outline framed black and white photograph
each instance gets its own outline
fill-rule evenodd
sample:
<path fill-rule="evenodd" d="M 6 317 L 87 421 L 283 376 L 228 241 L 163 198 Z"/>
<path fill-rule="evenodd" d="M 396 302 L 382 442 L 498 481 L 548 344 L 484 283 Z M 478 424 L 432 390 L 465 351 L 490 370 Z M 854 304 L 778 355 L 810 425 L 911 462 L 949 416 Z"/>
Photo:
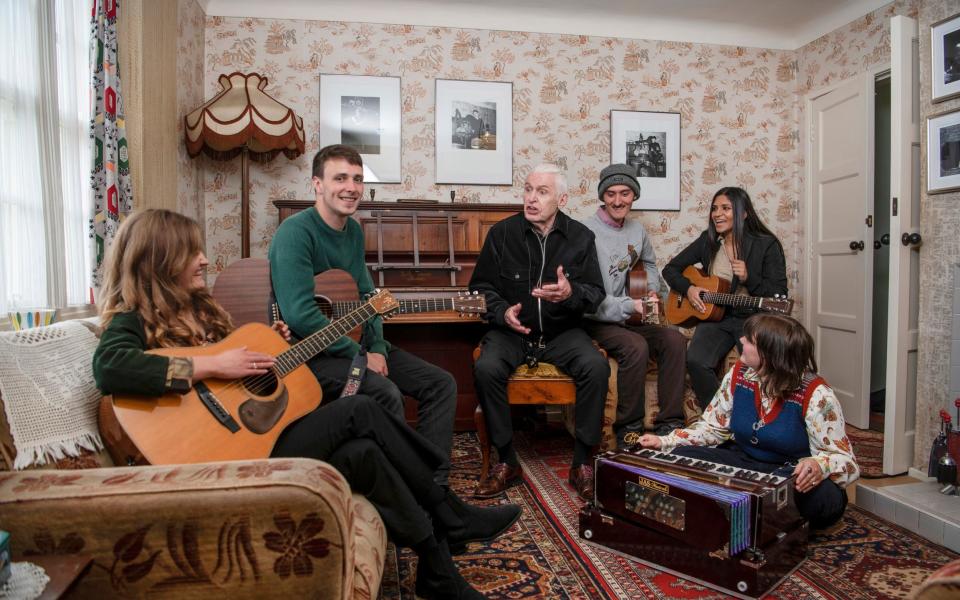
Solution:
<path fill-rule="evenodd" d="M 611 132 L 611 163 L 623 163 L 635 168 L 636 177 L 641 189 L 640 198 L 631 206 L 635 210 L 663 210 L 680 211 L 680 113 L 612 110 L 610 114 Z"/>
<path fill-rule="evenodd" d="M 960 190 L 960 109 L 955 111 L 929 117 L 927 124 L 927 193 L 941 193 Z"/>
<path fill-rule="evenodd" d="M 436 162 L 436 183 L 441 184 L 512 185 L 512 82 L 459 81 L 438 79 L 436 83 L 435 126 Z"/>
<path fill-rule="evenodd" d="M 354 148 L 361 154 L 364 164 L 364 178 L 367 183 L 399 183 L 401 179 L 401 122 L 400 77 L 384 77 L 320 74 L 320 147 L 340 143 Z"/>
<path fill-rule="evenodd" d="M 931 25 L 932 102 L 938 102 L 943 101 L 960 95 L 960 14 L 958 14 Z"/>

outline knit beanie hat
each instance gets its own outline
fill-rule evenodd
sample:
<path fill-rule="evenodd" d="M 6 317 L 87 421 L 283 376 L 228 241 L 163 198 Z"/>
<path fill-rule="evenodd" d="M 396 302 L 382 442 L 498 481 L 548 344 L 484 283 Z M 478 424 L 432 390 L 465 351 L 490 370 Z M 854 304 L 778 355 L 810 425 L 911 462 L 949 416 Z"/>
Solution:
<path fill-rule="evenodd" d="M 640 198 L 640 186 L 635 176 L 636 171 L 635 168 L 625 164 L 612 164 L 602 170 L 599 177 L 598 194 L 599 198 L 602 202 L 605 191 L 609 188 L 616 185 L 625 185 L 632 189 L 635 195 L 635 199 Z"/>

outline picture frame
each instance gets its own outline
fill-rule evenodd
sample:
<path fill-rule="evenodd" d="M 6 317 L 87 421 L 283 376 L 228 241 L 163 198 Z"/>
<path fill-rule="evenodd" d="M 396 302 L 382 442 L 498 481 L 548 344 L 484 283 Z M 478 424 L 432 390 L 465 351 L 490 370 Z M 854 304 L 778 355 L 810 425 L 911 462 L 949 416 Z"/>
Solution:
<path fill-rule="evenodd" d="M 679 112 L 610 110 L 610 143 L 612 164 L 621 163 L 635 166 L 637 170 L 636 178 L 641 189 L 640 197 L 633 203 L 631 210 L 680 211 L 680 173 L 681 117 Z"/>
<path fill-rule="evenodd" d="M 932 102 L 941 102 L 955 97 L 960 96 L 960 13 L 959 13 L 931 25 L 931 36 Z"/>
<path fill-rule="evenodd" d="M 927 124 L 927 192 L 933 194 L 950 192 L 960 190 L 960 110 L 954 110 L 928 117 Z"/>
<path fill-rule="evenodd" d="M 364 179 L 366 183 L 401 183 L 401 81 L 399 76 L 365 76 L 330 74 L 320 74 L 320 125 L 319 140 L 321 148 L 333 144 L 343 144 L 354 148 L 360 153 L 364 163 Z"/>
<path fill-rule="evenodd" d="M 435 179 L 438 184 L 513 185 L 512 118 L 513 83 L 507 82 L 473 81 L 437 79 L 435 85 Z"/>

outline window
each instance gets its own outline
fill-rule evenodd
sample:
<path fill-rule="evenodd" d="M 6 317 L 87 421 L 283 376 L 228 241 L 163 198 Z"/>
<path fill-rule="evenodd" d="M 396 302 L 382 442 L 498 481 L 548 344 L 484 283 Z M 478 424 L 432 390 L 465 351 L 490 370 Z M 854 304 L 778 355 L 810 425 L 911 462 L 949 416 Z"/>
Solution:
<path fill-rule="evenodd" d="M 0 277 L 0 319 L 10 309 L 76 305 L 90 302 L 91 249 L 87 233 L 91 209 L 89 182 L 91 160 L 88 129 L 90 116 L 88 48 L 91 3 L 77 0 L 28 0 L 0 3 L 0 36 L 3 46 L 0 55 Z"/>

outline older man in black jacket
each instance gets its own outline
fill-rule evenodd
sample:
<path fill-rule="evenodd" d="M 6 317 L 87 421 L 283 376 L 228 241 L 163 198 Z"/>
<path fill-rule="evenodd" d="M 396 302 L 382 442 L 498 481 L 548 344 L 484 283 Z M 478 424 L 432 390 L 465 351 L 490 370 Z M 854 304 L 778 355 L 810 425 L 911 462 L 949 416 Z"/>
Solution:
<path fill-rule="evenodd" d="M 524 211 L 494 225 L 487 236 L 470 282 L 470 289 L 484 293 L 487 304 L 486 318 L 495 327 L 483 337 L 481 355 L 474 365 L 475 384 L 493 445 L 497 448 L 499 459 L 487 479 L 477 484 L 476 496 L 491 498 L 522 479 L 522 472 L 512 443 L 513 431 L 506 391 L 507 378 L 518 365 L 542 360 L 557 366 L 576 380 L 575 445 L 569 481 L 583 499 L 593 498 L 593 471 L 590 462 L 592 447 L 599 443 L 609 367 L 580 325 L 584 312 L 595 312 L 605 294 L 592 231 L 558 210 L 567 202 L 567 185 L 563 173 L 555 165 L 540 165 L 530 173 L 524 187 Z"/>

